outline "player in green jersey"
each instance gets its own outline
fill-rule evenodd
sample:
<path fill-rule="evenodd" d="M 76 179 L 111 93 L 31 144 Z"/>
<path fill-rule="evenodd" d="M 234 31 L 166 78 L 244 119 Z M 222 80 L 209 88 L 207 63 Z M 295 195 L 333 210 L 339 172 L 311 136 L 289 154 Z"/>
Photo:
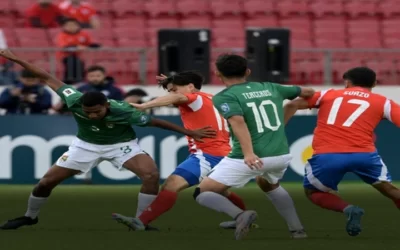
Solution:
<path fill-rule="evenodd" d="M 246 77 L 250 74 L 245 57 L 234 55 L 221 55 L 216 62 L 217 76 L 227 87 L 213 97 L 213 104 L 229 123 L 233 143 L 232 152 L 216 166 L 208 177 L 201 182 L 195 193 L 196 201 L 200 204 L 220 212 L 224 212 L 236 220 L 236 228 L 235 235 L 236 239 L 241 239 L 249 230 L 250 226 L 255 220 L 257 216 L 256 211 L 244 211 L 233 204 L 222 194 L 231 187 L 242 187 L 255 177 L 258 185 L 271 201 L 277 210 L 286 221 L 293 238 L 303 238 L 307 236 L 297 214 L 293 201 L 285 189 L 279 185 L 279 181 L 283 176 L 292 158 L 290 154 L 284 128 L 283 101 L 287 99 L 293 99 L 299 96 L 306 98 L 313 96 L 314 90 L 309 88 L 301 88 L 297 86 L 288 86 L 267 82 L 247 82 Z"/>
<path fill-rule="evenodd" d="M 137 216 L 152 203 L 158 193 L 159 187 L 159 174 L 155 163 L 152 158 L 141 149 L 132 125 L 143 126 L 154 126 L 178 132 L 199 140 L 204 137 L 214 138 L 216 132 L 208 128 L 204 128 L 194 131 L 188 130 L 169 122 L 151 117 L 147 114 L 134 108 L 128 103 L 108 99 L 100 92 L 88 92 L 83 94 L 72 87 L 65 84 L 41 69 L 19 58 L 8 50 L 0 50 L 0 56 L 19 64 L 39 77 L 59 95 L 73 115 L 78 125 L 78 132 L 77 137 L 72 143 L 67 152 L 59 158 L 53 167 L 49 169 L 33 190 L 29 198 L 27 211 L 25 215 L 5 222 L 0 228 L 4 230 L 16 229 L 22 226 L 37 224 L 39 211 L 50 195 L 53 189 L 63 181 L 75 175 L 87 172 L 104 160 L 108 160 L 115 166 L 119 168 L 123 167 L 135 173 L 142 181 L 142 186 L 138 198 Z"/>

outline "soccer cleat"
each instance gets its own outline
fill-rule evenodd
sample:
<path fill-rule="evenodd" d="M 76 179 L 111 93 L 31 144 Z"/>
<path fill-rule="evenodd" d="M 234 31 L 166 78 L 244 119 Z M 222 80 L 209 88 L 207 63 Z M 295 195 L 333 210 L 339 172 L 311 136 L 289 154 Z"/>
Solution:
<path fill-rule="evenodd" d="M 236 221 L 227 221 L 220 223 L 220 225 L 219 226 L 224 229 L 236 229 Z M 252 229 L 256 229 L 260 226 L 254 223 L 251 226 Z"/>
<path fill-rule="evenodd" d="M 289 232 L 291 233 L 291 238 L 294 239 L 303 239 L 308 238 L 308 236 L 305 231 L 304 229 L 300 230 L 294 231 Z"/>
<path fill-rule="evenodd" d="M 356 236 L 360 234 L 362 230 L 361 223 L 361 219 L 364 214 L 364 210 L 362 208 L 355 206 L 348 206 L 344 211 L 344 212 L 347 217 L 346 232 L 351 236 Z"/>
<path fill-rule="evenodd" d="M 149 225 L 147 225 L 145 229 L 145 231 L 161 231 L 157 228 Z"/>
<path fill-rule="evenodd" d="M 237 240 L 239 240 L 246 236 L 249 231 L 251 227 L 251 226 L 256 219 L 257 217 L 257 213 L 254 211 L 248 210 L 250 211 L 245 211 L 240 214 L 236 219 L 236 223 L 235 238 Z"/>
<path fill-rule="evenodd" d="M 139 231 L 144 231 L 146 230 L 146 226 L 137 218 L 129 217 L 119 214 L 115 213 L 113 213 L 111 217 L 119 223 L 121 223 L 128 227 L 130 230 Z M 151 231 L 150 229 L 149 231 Z"/>
<path fill-rule="evenodd" d="M 27 226 L 34 225 L 38 223 L 38 218 L 33 219 L 29 217 L 24 216 L 9 220 L 0 226 L 0 229 L 3 230 L 14 230 L 19 228 L 23 226 Z"/>

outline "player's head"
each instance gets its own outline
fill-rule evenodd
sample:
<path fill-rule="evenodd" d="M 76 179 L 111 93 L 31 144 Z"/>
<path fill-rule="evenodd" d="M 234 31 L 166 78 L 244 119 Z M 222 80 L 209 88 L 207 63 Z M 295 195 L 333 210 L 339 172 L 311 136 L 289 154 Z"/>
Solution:
<path fill-rule="evenodd" d="M 345 81 L 346 88 L 353 87 L 371 88 L 375 87 L 376 83 L 376 73 L 372 70 L 370 68 L 364 67 L 356 67 L 351 69 L 344 73 L 343 77 L 344 83 Z"/>
<path fill-rule="evenodd" d="M 215 63 L 216 67 L 216 74 L 219 79 L 225 83 L 227 79 L 228 80 L 234 80 L 243 81 L 246 77 L 250 75 L 251 72 L 247 64 L 247 59 L 241 56 L 232 54 L 224 54 L 219 56 Z"/>
<path fill-rule="evenodd" d="M 53 1 L 51 0 L 38 0 L 38 2 L 42 7 L 46 7 Z"/>
<path fill-rule="evenodd" d="M 87 80 L 89 84 L 95 85 L 99 85 L 103 83 L 106 77 L 106 72 L 104 67 L 96 65 L 92 66 L 87 69 Z"/>
<path fill-rule="evenodd" d="M 147 92 L 140 88 L 136 88 L 127 92 L 125 96 L 124 101 L 128 102 L 129 103 L 142 103 L 142 99 L 147 96 L 148 96 Z"/>
<path fill-rule="evenodd" d="M 22 70 L 20 76 L 19 80 L 24 86 L 29 87 L 35 86 L 39 84 L 40 84 L 40 80 L 36 75 L 31 72 L 27 70 Z"/>
<path fill-rule="evenodd" d="M 83 94 L 81 98 L 82 110 L 85 112 L 89 119 L 95 120 L 99 120 L 103 119 L 106 115 L 108 111 L 109 105 L 109 103 L 105 95 L 101 92 L 94 91 L 90 91 Z"/>
<path fill-rule="evenodd" d="M 63 25 L 62 27 L 64 31 L 72 34 L 77 33 L 81 28 L 80 24 L 77 19 L 72 18 L 68 18 L 64 20 Z"/>
<path fill-rule="evenodd" d="M 194 71 L 185 71 L 169 77 L 160 83 L 160 87 L 161 86 L 169 92 L 174 93 L 179 93 L 183 94 L 188 93 L 192 93 L 200 90 L 202 86 L 204 79 L 202 75 Z"/>

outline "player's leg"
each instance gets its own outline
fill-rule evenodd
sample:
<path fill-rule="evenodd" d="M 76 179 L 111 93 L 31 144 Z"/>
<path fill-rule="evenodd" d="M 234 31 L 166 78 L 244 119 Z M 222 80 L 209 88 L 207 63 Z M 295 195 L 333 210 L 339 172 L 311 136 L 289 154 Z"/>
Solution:
<path fill-rule="evenodd" d="M 322 208 L 337 212 L 344 213 L 347 218 L 346 230 L 350 236 L 357 236 L 361 231 L 361 218 L 364 214 L 364 210 L 356 206 L 350 204 L 337 195 L 332 193 L 338 190 L 337 186 L 342 179 L 345 173 L 349 171 L 349 167 L 353 164 L 353 158 L 352 154 L 322 154 L 318 155 L 314 155 L 308 162 L 305 168 L 304 188 L 307 198 L 316 205 Z"/>
<path fill-rule="evenodd" d="M 391 177 L 386 165 L 385 165 L 380 156 L 376 153 L 372 153 L 368 154 L 365 154 L 364 164 L 359 164 L 354 172 L 356 174 L 365 182 L 371 185 L 376 189 L 382 194 L 392 200 L 398 209 L 400 209 L 400 190 L 391 183 Z"/>
<path fill-rule="evenodd" d="M 52 191 L 58 184 L 67 179 L 79 173 L 80 171 L 72 169 L 65 168 L 55 165 L 48 170 L 48 171 L 34 188 L 28 200 L 28 206 L 25 215 L 8 221 L 0 226 L 0 229 L 5 230 L 16 229 L 22 226 L 38 224 L 38 216 L 41 208 L 46 202 Z"/>
<path fill-rule="evenodd" d="M 256 220 L 258 214 L 254 211 L 245 211 L 235 205 L 225 196 L 227 190 L 231 187 L 242 187 L 246 184 L 259 173 L 251 173 L 250 169 L 243 163 L 243 160 L 239 160 L 227 158 L 224 158 L 215 168 L 211 174 L 201 182 L 198 188 L 196 188 L 194 196 L 197 202 L 201 205 L 219 212 L 223 212 L 236 220 L 236 228 L 235 235 L 236 239 L 240 239 L 246 235 L 254 221 Z"/>

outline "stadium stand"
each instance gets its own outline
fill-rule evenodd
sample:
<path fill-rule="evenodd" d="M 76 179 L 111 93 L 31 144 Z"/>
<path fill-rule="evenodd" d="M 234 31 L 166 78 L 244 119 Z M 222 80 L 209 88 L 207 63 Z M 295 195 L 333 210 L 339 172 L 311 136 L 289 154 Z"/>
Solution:
<path fill-rule="evenodd" d="M 246 0 L 131 0 L 89 0 L 96 7 L 101 19 L 101 30 L 91 33 L 104 47 L 115 48 L 154 48 L 157 43 L 157 31 L 161 28 L 210 28 L 213 32 L 212 46 L 217 49 L 226 48 L 245 48 L 244 29 L 248 27 L 284 27 L 292 30 L 291 43 L 294 49 L 291 59 L 293 83 L 323 83 L 323 57 L 318 53 L 300 53 L 295 49 L 340 49 L 344 48 L 359 49 L 393 49 L 400 48 L 400 33 L 397 28 L 400 21 L 400 7 L 397 0 Z M 0 27 L 8 47 L 41 48 L 53 47 L 54 29 L 47 30 L 25 29 L 22 21 L 26 9 L 32 1 L 24 0 L 1 0 L 0 5 Z M 399 74 L 400 65 L 396 58 L 390 57 L 390 53 L 374 53 L 375 64 L 361 56 L 354 56 L 350 53 L 340 56 L 336 51 L 332 57 L 333 77 L 334 82 L 340 81 L 339 75 L 347 65 L 375 65 L 383 78 L 390 74 L 385 71 L 383 65 L 390 71 Z M 97 55 L 91 53 L 85 57 L 88 61 L 99 60 L 111 66 L 114 61 L 120 71 L 117 77 L 121 77 L 130 82 L 137 80 L 138 72 L 138 52 L 114 54 L 104 52 Z M 155 70 L 156 53 L 149 53 L 147 75 L 153 74 Z M 46 61 L 46 53 L 36 51 L 28 54 L 28 60 Z M 382 81 L 388 83 L 394 81 Z"/>

